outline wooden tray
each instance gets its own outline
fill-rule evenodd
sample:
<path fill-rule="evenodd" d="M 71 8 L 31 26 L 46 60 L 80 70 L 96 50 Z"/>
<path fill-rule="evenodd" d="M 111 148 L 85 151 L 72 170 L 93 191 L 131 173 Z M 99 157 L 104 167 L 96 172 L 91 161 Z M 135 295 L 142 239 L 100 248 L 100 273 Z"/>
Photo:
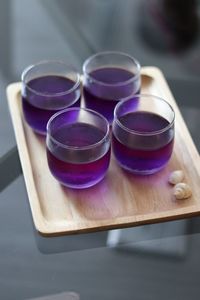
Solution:
<path fill-rule="evenodd" d="M 36 135 L 24 122 L 21 110 L 21 100 L 20 95 L 21 83 L 14 83 L 8 86 L 7 91 L 9 106 L 17 142 L 20 157 L 30 204 L 34 222 L 37 230 L 44 235 L 57 235 L 73 233 L 86 232 L 123 227 L 128 227 L 137 225 L 181 218 L 200 214 L 200 158 L 178 108 L 166 82 L 160 70 L 154 67 L 144 67 L 142 70 L 142 92 L 157 95 L 163 97 L 171 103 L 175 110 L 176 115 L 175 144 L 173 155 L 168 165 L 165 169 L 154 175 L 142 177 L 128 176 L 117 166 L 113 157 L 111 159 L 111 164 L 108 172 L 104 180 L 99 184 L 89 189 L 76 191 L 61 187 L 50 173 L 46 160 L 45 141 Z M 187 200 L 177 201 L 173 195 L 173 188 L 167 183 L 169 173 L 176 169 L 182 169 L 185 174 L 185 180 L 192 188 L 193 196 Z"/>

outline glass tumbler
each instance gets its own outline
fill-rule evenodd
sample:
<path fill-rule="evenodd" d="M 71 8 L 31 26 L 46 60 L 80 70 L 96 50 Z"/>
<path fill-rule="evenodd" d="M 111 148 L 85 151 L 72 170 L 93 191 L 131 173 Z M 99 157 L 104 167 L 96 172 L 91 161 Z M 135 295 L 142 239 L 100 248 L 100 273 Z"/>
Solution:
<path fill-rule="evenodd" d="M 60 61 L 43 61 L 27 67 L 22 74 L 22 103 L 23 113 L 26 121 L 32 128 L 37 133 L 45 135 L 46 133 L 46 126 L 48 121 L 53 114 L 65 108 L 73 106 L 80 106 L 81 91 L 80 88 L 80 76 L 73 67 L 66 64 Z"/>
<path fill-rule="evenodd" d="M 136 94 L 140 92 L 141 81 L 140 74 L 140 65 L 138 61 L 134 58 L 127 54 L 119 52 L 110 51 L 106 52 L 101 52 L 94 55 L 90 57 L 84 62 L 83 67 L 83 91 L 86 108 L 92 109 L 100 113 L 105 116 L 111 125 L 113 119 L 113 115 L 114 109 L 120 98 L 121 99 L 127 97 L 132 94 Z"/>
<path fill-rule="evenodd" d="M 53 176 L 63 185 L 76 189 L 87 188 L 94 185 L 103 179 L 109 166 L 110 158 L 110 139 L 109 124 L 105 118 L 96 112 L 82 108 L 69 108 L 57 113 L 53 116 L 52 116 L 47 125 L 47 135 L 46 142 L 47 156 L 49 168 Z"/>
<path fill-rule="evenodd" d="M 174 138 L 174 126 L 175 114 L 173 109 L 169 103 L 161 98 L 151 95 L 136 95 L 134 98 L 130 97 L 117 104 L 114 113 L 114 118 L 112 130 L 112 144 L 115 157 L 119 165 L 123 168 L 135 174 L 147 175 L 152 174 L 162 169 L 166 165 L 170 158 L 173 150 Z"/>

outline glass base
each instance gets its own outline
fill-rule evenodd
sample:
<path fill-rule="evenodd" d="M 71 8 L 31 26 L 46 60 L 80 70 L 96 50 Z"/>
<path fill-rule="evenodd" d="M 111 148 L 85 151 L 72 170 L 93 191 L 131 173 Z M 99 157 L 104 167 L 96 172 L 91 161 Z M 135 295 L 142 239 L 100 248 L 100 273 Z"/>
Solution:
<path fill-rule="evenodd" d="M 40 131 L 35 129 L 31 127 L 33 131 L 37 134 L 41 136 L 46 136 L 46 132 Z"/>
<path fill-rule="evenodd" d="M 104 175 L 97 179 L 86 183 L 80 184 L 72 184 L 64 183 L 59 181 L 60 184 L 65 187 L 73 189 L 86 189 L 91 187 L 97 184 L 101 181 L 102 181 L 105 176 L 105 173 Z"/>
<path fill-rule="evenodd" d="M 157 168 L 149 169 L 144 170 L 132 169 L 118 162 L 119 166 L 126 171 L 132 174 L 137 175 L 145 176 L 146 175 L 151 175 L 156 173 L 163 169 L 166 165 L 167 163 Z"/>
<path fill-rule="evenodd" d="M 31 124 L 28 123 L 26 119 L 24 119 L 24 120 L 29 127 L 30 128 L 35 132 L 33 133 L 39 134 L 37 135 L 44 136 L 45 138 L 46 134 L 46 131 L 43 131 L 39 130 L 31 125 Z"/>

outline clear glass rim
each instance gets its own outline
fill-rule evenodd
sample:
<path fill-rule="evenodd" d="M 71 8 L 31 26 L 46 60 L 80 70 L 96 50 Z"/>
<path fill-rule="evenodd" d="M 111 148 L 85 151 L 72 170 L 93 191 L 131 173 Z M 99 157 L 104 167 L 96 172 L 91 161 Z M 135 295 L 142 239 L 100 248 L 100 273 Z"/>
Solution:
<path fill-rule="evenodd" d="M 110 125 L 105 117 L 97 112 L 90 109 L 82 108 L 74 107 L 76 108 L 67 108 L 56 113 L 51 117 L 47 123 L 47 134 L 53 142 L 62 147 L 63 148 L 71 150 L 86 150 L 94 148 L 98 146 L 104 142 L 109 136 L 110 132 Z M 103 138 L 99 141 L 93 144 L 86 146 L 79 147 L 75 146 L 69 146 L 58 141 L 51 135 L 50 128 L 53 120 L 58 116 L 69 111 L 84 111 L 91 114 L 95 115 L 99 117 L 105 122 L 106 126 L 106 131 Z"/>
<path fill-rule="evenodd" d="M 74 91 L 81 83 L 81 77 L 79 73 L 77 72 L 73 66 L 64 62 L 60 60 L 43 60 L 31 65 L 30 65 L 24 69 L 21 76 L 21 80 L 25 85 L 27 89 L 36 94 L 40 96 L 48 96 L 46 97 L 53 96 L 61 96 L 66 95 Z M 75 74 L 76 72 L 76 80 L 73 86 L 69 89 L 63 92 L 53 93 L 49 93 L 51 94 L 39 92 L 36 90 L 30 87 L 25 80 L 26 76 L 29 72 L 30 71 L 37 67 L 44 65 L 48 65 L 46 64 L 58 64 L 62 65 L 66 67 L 66 69 L 71 69 Z"/>
<path fill-rule="evenodd" d="M 101 85 L 108 86 L 122 86 L 131 83 L 131 82 L 136 80 L 140 75 L 141 67 L 139 61 L 130 55 L 126 53 L 118 51 L 102 51 L 104 52 L 99 52 L 93 55 L 92 55 L 88 58 L 87 58 L 83 64 L 83 74 L 90 78 L 91 78 L 92 81 L 97 83 Z M 137 68 L 137 73 L 131 78 L 127 80 L 122 82 L 112 83 L 107 83 L 100 80 L 98 80 L 94 78 L 88 73 L 87 68 L 88 64 L 95 58 L 99 56 L 108 55 L 112 55 L 112 54 L 116 55 L 120 55 L 130 59 L 136 66 Z"/>
<path fill-rule="evenodd" d="M 158 96 L 157 96 L 150 94 L 133 94 L 123 99 L 116 105 L 116 106 L 114 110 L 114 118 L 113 122 L 116 122 L 118 126 L 119 126 L 124 130 L 128 132 L 136 135 L 147 136 L 151 136 L 159 134 L 164 132 L 171 128 L 174 124 L 175 118 L 175 113 L 173 108 L 169 102 Z M 172 120 L 167 126 L 159 130 L 157 130 L 149 132 L 143 132 L 130 129 L 122 124 L 119 120 L 117 116 L 117 112 L 121 105 L 122 105 L 132 99 L 133 97 L 136 98 L 142 98 L 140 97 L 148 98 L 152 98 L 152 97 L 158 101 L 160 101 L 166 104 L 170 109 L 173 115 Z"/>

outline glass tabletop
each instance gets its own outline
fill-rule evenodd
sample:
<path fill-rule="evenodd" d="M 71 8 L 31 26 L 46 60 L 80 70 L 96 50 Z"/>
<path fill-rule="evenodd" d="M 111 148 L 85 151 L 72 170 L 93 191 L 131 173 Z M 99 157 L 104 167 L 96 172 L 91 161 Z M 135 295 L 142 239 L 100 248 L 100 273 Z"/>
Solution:
<path fill-rule="evenodd" d="M 127 299 L 197 299 L 200 291 L 199 284 L 200 217 L 157 224 L 85 234 L 46 238 L 41 236 L 35 229 L 32 220 L 27 194 L 21 169 L 12 126 L 8 110 L 5 91 L 7 85 L 12 82 L 20 81 L 21 73 L 26 66 L 44 59 L 60 59 L 66 62 L 70 61 L 80 72 L 84 60 L 92 54 L 104 50 L 117 50 L 129 53 L 138 59 L 142 66 L 151 65 L 159 67 L 163 72 L 175 97 L 198 150 L 200 149 L 199 129 L 200 121 L 199 117 L 200 107 L 198 96 L 200 91 L 199 79 L 200 72 L 199 61 L 200 35 L 198 30 L 199 10 L 199 1 L 193 1 L 183 5 L 181 11 L 178 1 L 156 1 L 128 1 L 73 0 L 13 1 L 0 1 L 0 34 L 1 38 L 0 57 L 1 102 L 0 117 L 0 135 L 1 139 L 0 154 L 0 267 L 0 299 L 7 299 Z M 183 15 L 187 20 L 187 29 L 183 25 Z M 180 11 L 187 12 L 182 15 Z"/>

